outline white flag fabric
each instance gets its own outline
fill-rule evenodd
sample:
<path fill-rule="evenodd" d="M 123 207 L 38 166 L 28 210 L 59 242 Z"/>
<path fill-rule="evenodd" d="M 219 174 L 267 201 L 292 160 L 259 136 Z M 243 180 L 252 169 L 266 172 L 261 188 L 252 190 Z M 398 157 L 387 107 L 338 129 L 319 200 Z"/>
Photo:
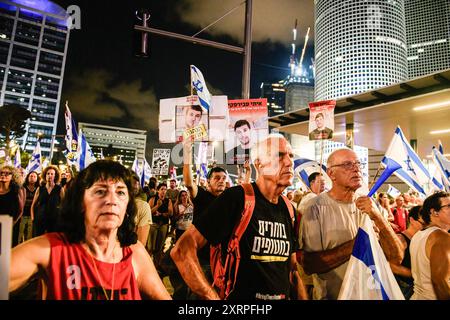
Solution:
<path fill-rule="evenodd" d="M 294 173 L 299 175 L 301 181 L 305 184 L 307 188 L 310 188 L 309 177 L 313 172 L 321 172 L 324 179 L 327 187 L 331 185 L 331 180 L 326 172 L 327 168 L 323 163 L 322 166 L 322 170 L 320 170 L 320 164 L 316 161 L 310 159 L 304 158 L 298 158 L 294 160 Z"/>
<path fill-rule="evenodd" d="M 442 184 L 433 177 L 430 174 L 418 156 L 414 151 L 406 139 L 400 127 L 397 128 L 383 159 L 381 163 L 385 168 L 382 174 L 370 191 L 369 196 L 371 196 L 386 180 L 390 175 L 394 174 L 413 189 L 423 195 L 427 195 L 427 190 L 423 187 L 432 184 L 434 188 L 441 190 L 443 189 Z"/>
<path fill-rule="evenodd" d="M 211 100 L 212 98 L 210 93 L 207 87 L 202 73 L 196 66 L 192 65 L 190 66 L 191 72 L 191 87 L 195 89 L 200 102 L 200 105 L 207 111 L 209 111 L 211 104 Z"/>
<path fill-rule="evenodd" d="M 48 158 L 46 158 L 42 163 L 42 169 L 44 169 L 51 164 L 50 163 L 50 162 Z"/>
<path fill-rule="evenodd" d="M 76 159 L 78 152 L 78 135 L 76 125 L 66 101 L 65 109 L 66 107 L 65 114 L 65 118 L 66 132 L 65 139 L 66 145 L 66 149 L 63 154 L 65 155 L 69 166 L 77 165 L 77 159 Z"/>
<path fill-rule="evenodd" d="M 33 172 L 31 171 L 36 171 L 37 173 L 41 173 L 42 171 L 42 163 L 41 165 L 42 158 L 41 153 L 40 142 L 38 141 L 31 157 L 29 161 L 26 169 L 26 173 Z"/>
<path fill-rule="evenodd" d="M 78 170 L 80 171 L 84 169 L 92 163 L 96 161 L 96 159 L 93 153 L 91 148 L 88 143 L 84 135 L 80 129 L 78 133 L 78 145 L 77 158 Z"/>
<path fill-rule="evenodd" d="M 21 158 L 20 147 L 18 147 L 16 153 L 14 161 L 14 167 L 17 168 L 21 168 Z"/>
<path fill-rule="evenodd" d="M 396 198 L 401 195 L 401 192 L 397 189 L 391 185 L 389 183 L 388 187 L 387 194 L 394 198 Z"/>
<path fill-rule="evenodd" d="M 338 300 L 404 300 L 404 297 L 396 281 L 380 245 L 379 244 L 375 233 L 373 229 L 373 224 L 367 214 L 365 213 L 361 226 L 359 227 L 352 253 L 347 268 L 338 298 Z"/>
<path fill-rule="evenodd" d="M 145 158 L 144 157 L 143 168 L 141 174 L 141 186 L 144 187 L 146 182 L 150 179 L 152 175 L 151 172 L 151 167 Z"/>
<path fill-rule="evenodd" d="M 135 158 L 133 162 L 131 170 L 133 171 L 140 176 L 140 168 L 139 161 L 136 155 Z"/>
<path fill-rule="evenodd" d="M 437 149 L 433 147 L 433 161 L 435 164 L 440 175 L 446 191 L 449 192 L 450 190 L 450 161 L 441 153 L 440 149 L 441 148 Z"/>

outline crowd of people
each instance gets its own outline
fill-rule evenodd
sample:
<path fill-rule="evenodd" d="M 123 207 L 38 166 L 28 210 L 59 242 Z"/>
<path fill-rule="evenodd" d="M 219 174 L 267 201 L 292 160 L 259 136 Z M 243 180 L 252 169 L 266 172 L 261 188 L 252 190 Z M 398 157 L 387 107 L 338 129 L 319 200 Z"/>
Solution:
<path fill-rule="evenodd" d="M 241 178 L 235 186 L 231 186 L 227 171 L 219 166 L 210 168 L 206 180 L 194 179 L 193 169 L 192 140 L 183 140 L 183 182 L 171 179 L 167 183 L 152 177 L 145 187 L 141 188 L 139 176 L 119 163 L 109 160 L 98 160 L 76 175 L 69 170 L 61 173 L 56 166 L 48 166 L 39 174 L 33 171 L 25 175 L 12 166 L 0 167 L 0 214 L 13 216 L 13 246 L 11 258 L 10 292 L 18 291 L 33 279 L 41 279 L 36 294 L 38 298 L 59 299 L 117 300 L 128 299 L 220 299 L 217 280 L 212 272 L 211 257 L 212 247 L 221 246 L 223 259 L 227 258 L 227 247 L 248 204 L 246 187 L 253 193 L 253 212 L 239 242 L 239 267 L 227 296 L 229 300 L 337 299 L 352 251 L 359 225 L 366 214 L 370 218 L 382 249 L 405 299 L 450 299 L 450 194 L 441 191 L 428 196 L 424 201 L 413 193 L 402 194 L 394 199 L 385 193 L 379 193 L 375 199 L 355 193 L 362 185 L 361 169 L 365 166 L 351 149 L 338 149 L 329 156 L 326 171 L 332 183 L 330 190 L 326 189 L 323 173 L 315 172 L 310 175 L 308 191 L 290 190 L 294 176 L 292 147 L 283 136 L 272 134 L 253 146 L 249 155 L 257 177 L 252 183 L 250 160 L 241 167 Z M 167 276 L 172 288 L 161 280 Z"/>

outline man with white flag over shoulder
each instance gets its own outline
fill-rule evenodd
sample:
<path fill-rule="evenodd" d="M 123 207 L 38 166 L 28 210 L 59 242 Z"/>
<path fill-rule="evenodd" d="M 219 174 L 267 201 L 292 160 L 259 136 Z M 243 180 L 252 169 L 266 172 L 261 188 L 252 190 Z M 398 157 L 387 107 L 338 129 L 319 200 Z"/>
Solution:
<path fill-rule="evenodd" d="M 322 193 L 314 199 L 303 215 L 301 225 L 302 237 L 300 245 L 304 251 L 303 267 L 306 272 L 313 275 L 314 288 L 313 293 L 313 299 L 337 299 L 352 252 L 358 230 L 367 216 L 371 219 L 370 223 L 379 233 L 379 241 L 387 260 L 401 263 L 403 252 L 402 245 L 387 221 L 383 217 L 376 205 L 371 198 L 364 196 L 357 198 L 356 192 L 362 185 L 362 174 L 361 169 L 365 164 L 361 163 L 355 153 L 349 149 L 340 149 L 333 152 L 329 157 L 327 163 L 327 172 L 332 182 L 331 191 Z"/>

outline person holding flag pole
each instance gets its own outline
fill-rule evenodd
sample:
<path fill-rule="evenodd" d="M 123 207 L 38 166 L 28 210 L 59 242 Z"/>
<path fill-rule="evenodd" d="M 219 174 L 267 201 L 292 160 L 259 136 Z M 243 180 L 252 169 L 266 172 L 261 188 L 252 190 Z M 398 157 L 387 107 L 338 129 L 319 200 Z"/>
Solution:
<path fill-rule="evenodd" d="M 313 274 L 314 282 L 313 299 L 337 299 L 341 289 L 355 242 L 358 229 L 363 223 L 365 217 L 369 226 L 379 231 L 379 240 L 382 250 L 387 260 L 400 264 L 403 258 L 403 246 L 389 224 L 383 217 L 372 199 L 366 196 L 357 198 L 356 192 L 363 184 L 362 174 L 361 170 L 365 164 L 360 162 L 355 152 L 349 149 L 340 149 L 333 152 L 329 157 L 327 163 L 327 173 L 332 182 L 331 190 L 323 193 L 314 198 L 303 214 L 301 225 L 301 232 L 300 247 L 304 252 L 303 269 L 309 274 Z M 354 282 L 353 290 L 372 290 Z M 382 264 L 377 270 L 384 270 L 390 266 L 382 260 Z"/>

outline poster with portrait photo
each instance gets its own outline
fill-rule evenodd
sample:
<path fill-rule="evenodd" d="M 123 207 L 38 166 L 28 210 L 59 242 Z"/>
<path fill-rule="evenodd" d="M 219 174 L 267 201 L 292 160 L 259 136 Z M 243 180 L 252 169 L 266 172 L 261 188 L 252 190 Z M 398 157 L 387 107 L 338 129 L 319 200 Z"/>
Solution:
<path fill-rule="evenodd" d="M 186 118 L 187 107 L 193 105 L 199 105 L 199 101 L 197 95 L 183 97 L 164 99 L 160 99 L 159 120 L 159 143 L 179 143 L 182 139 L 184 134 L 193 135 L 196 137 L 195 141 L 223 141 L 226 137 L 226 129 L 228 122 L 228 101 L 227 96 L 212 96 L 211 105 L 208 113 L 204 108 L 200 120 L 197 112 L 192 112 L 192 117 L 198 116 L 192 123 L 198 122 L 197 128 L 190 128 L 185 132 L 187 127 L 186 120 L 189 124 L 189 116 Z M 205 139 L 205 130 L 207 135 Z"/>
<path fill-rule="evenodd" d="M 229 117 L 228 136 L 224 143 L 225 159 L 225 164 L 243 164 L 246 160 L 250 159 L 250 149 L 256 142 L 268 136 L 268 120 L 267 99 L 252 99 L 230 100 L 228 102 Z"/>
<path fill-rule="evenodd" d="M 175 127 L 176 135 L 176 141 L 179 142 L 192 137 L 194 141 L 208 141 L 209 117 L 208 112 L 198 104 L 190 104 L 186 105 L 176 105 Z"/>
<path fill-rule="evenodd" d="M 334 109 L 336 104 L 336 100 L 328 100 L 324 101 L 321 101 L 309 103 L 310 114 L 309 127 L 309 140 L 327 140 L 333 138 L 334 126 Z"/>

